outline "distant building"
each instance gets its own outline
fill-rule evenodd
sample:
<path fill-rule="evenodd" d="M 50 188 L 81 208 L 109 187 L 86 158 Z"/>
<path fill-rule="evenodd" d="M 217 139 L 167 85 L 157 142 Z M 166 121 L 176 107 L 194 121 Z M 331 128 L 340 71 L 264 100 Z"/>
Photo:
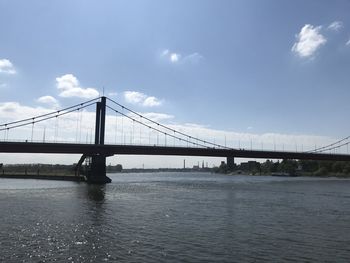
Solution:
<path fill-rule="evenodd" d="M 193 168 L 193 170 L 199 170 L 199 168 L 200 170 L 199 165 L 194 165 Z"/>

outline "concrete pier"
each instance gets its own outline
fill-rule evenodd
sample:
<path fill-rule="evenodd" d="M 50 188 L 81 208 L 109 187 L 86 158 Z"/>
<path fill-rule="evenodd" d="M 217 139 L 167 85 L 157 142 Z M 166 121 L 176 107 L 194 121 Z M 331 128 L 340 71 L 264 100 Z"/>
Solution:
<path fill-rule="evenodd" d="M 235 167 L 234 157 L 227 157 L 227 166 L 228 170 L 233 171 Z"/>
<path fill-rule="evenodd" d="M 90 165 L 90 168 L 86 176 L 88 184 L 102 184 L 111 183 L 112 180 L 108 177 L 106 175 L 106 156 L 102 155 L 95 155 L 93 156 L 92 157 L 92 161 Z"/>
<path fill-rule="evenodd" d="M 90 166 L 86 174 L 87 182 L 91 184 L 102 184 L 111 183 L 112 180 L 106 176 L 106 155 L 102 154 L 96 154 L 91 156 L 91 161 Z M 101 97 L 101 101 L 97 102 L 96 109 L 95 135 L 95 145 L 104 145 L 105 131 L 105 124 L 106 102 L 106 97 Z"/>

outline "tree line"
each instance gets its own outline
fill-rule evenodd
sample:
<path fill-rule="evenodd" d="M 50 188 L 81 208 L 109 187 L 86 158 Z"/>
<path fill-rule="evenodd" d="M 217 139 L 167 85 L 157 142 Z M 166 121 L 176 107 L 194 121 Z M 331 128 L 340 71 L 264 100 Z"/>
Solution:
<path fill-rule="evenodd" d="M 342 161 L 325 161 L 303 160 L 288 160 L 286 159 L 281 161 L 279 160 L 277 161 L 267 160 L 261 163 L 255 161 L 243 162 L 240 164 L 235 164 L 234 167 L 228 167 L 226 163 L 223 162 L 219 167 L 216 167 L 215 172 L 224 173 L 246 173 L 256 175 L 268 175 L 278 173 L 283 173 L 291 175 L 300 176 L 327 176 L 350 177 L 350 162 Z"/>

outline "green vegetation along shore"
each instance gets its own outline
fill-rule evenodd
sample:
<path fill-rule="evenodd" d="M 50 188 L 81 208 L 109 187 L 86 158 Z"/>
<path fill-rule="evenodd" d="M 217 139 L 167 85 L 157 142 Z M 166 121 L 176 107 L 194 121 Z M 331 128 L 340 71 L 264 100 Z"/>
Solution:
<path fill-rule="evenodd" d="M 243 162 L 239 164 L 235 164 L 230 167 L 223 161 L 220 166 L 211 168 L 195 166 L 194 168 L 175 168 L 145 169 L 141 168 L 127 169 L 123 169 L 121 164 L 105 166 L 107 173 L 116 173 L 120 172 L 127 173 L 134 172 L 135 173 L 145 172 L 210 172 L 233 175 L 237 174 L 250 175 L 299 176 L 310 176 L 327 177 L 331 176 L 338 177 L 350 177 L 350 162 L 338 161 L 285 160 L 279 161 L 274 161 L 268 160 L 262 163 L 254 161 Z M 15 178 L 43 178 L 51 176 L 54 176 L 58 178 L 69 177 L 76 177 L 76 164 L 69 165 L 53 164 L 0 164 L 0 177 Z M 81 170 L 80 175 L 85 174 Z"/>
<path fill-rule="evenodd" d="M 275 162 L 268 160 L 262 163 L 254 161 L 243 162 L 240 164 L 236 164 L 232 167 L 227 167 L 229 166 L 225 163 L 223 161 L 219 167 L 214 168 L 215 172 L 219 173 L 232 174 L 240 174 L 263 175 L 270 175 L 293 176 L 314 176 L 325 177 L 329 176 L 342 177 L 350 177 L 350 162 L 338 161 L 324 161 L 302 160 L 284 160 Z"/>

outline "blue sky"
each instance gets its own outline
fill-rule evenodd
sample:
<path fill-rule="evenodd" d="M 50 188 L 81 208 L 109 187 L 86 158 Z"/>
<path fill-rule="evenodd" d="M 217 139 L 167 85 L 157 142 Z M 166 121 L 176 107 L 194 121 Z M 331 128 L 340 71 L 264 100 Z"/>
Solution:
<path fill-rule="evenodd" d="M 0 0 L 0 103 L 15 102 L 22 106 L 36 108 L 39 104 L 43 107 L 66 106 L 82 101 L 104 90 L 106 94 L 138 111 L 167 114 L 173 116 L 172 121 L 181 124 L 192 123 L 213 129 L 257 136 L 271 133 L 294 136 L 322 136 L 336 139 L 350 135 L 350 123 L 348 119 L 350 91 L 350 30 L 350 1 L 282 1 L 278 0 L 232 1 L 12 1 Z"/>

